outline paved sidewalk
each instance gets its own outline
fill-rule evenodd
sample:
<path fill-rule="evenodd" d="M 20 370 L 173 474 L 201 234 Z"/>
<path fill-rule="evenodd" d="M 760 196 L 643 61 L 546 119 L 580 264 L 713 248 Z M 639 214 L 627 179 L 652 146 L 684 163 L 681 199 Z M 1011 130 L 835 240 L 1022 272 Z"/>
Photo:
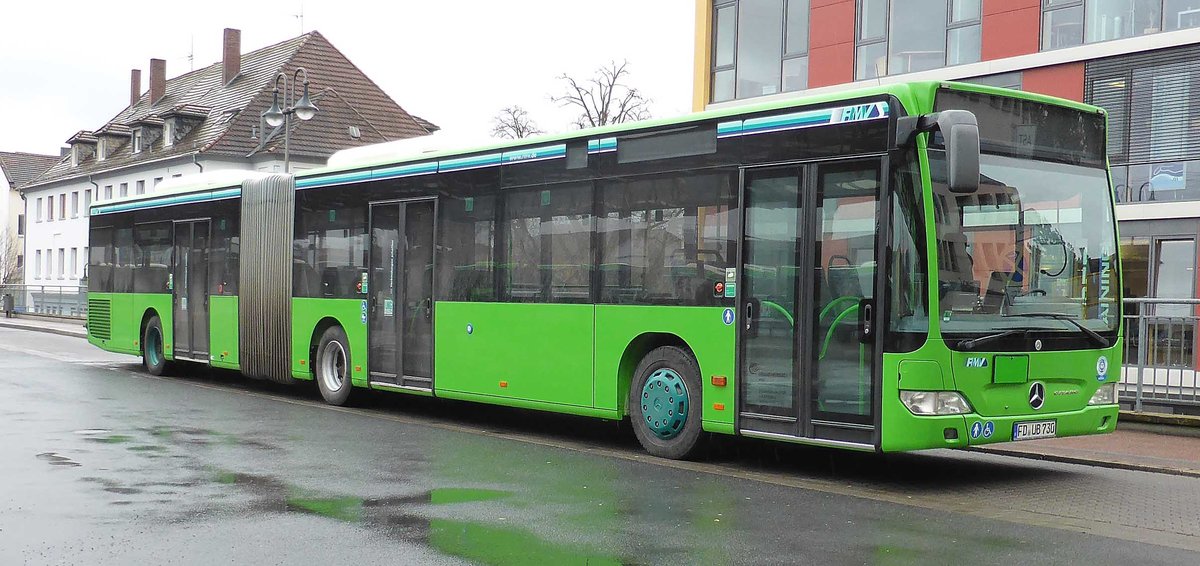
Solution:
<path fill-rule="evenodd" d="M 86 338 L 87 334 L 84 320 L 64 319 L 45 317 L 28 317 L 4 318 L 0 314 L 0 328 L 11 328 L 51 333 L 82 338 Z"/>
<path fill-rule="evenodd" d="M 1122 421 L 1118 418 L 1118 430 L 1107 435 L 1058 438 L 1000 444 L 979 449 L 980 451 L 1014 456 L 1109 467 L 1200 477 L 1200 430 L 1176 426 L 1160 426 Z"/>
<path fill-rule="evenodd" d="M 1200 425 L 1200 419 L 1185 417 L 1168 418 L 1166 422 L 1189 422 L 1195 426 L 1143 424 L 1123 413 L 1119 419 L 1118 430 L 1108 435 L 1048 439 L 1000 444 L 976 449 L 983 452 L 1021 457 L 1200 477 Z M 0 328 L 13 328 L 87 338 L 83 320 L 60 319 L 39 317 L 0 318 Z M 1154 420 L 1147 414 L 1136 420 Z"/>

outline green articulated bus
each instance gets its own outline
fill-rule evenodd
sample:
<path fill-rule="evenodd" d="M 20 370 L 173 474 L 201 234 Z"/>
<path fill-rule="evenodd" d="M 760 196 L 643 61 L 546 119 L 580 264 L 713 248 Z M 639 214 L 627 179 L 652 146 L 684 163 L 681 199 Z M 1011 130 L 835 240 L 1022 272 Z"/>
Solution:
<path fill-rule="evenodd" d="M 639 441 L 651 454 L 678 459 L 692 455 L 708 432 L 880 452 L 967 446 L 1044 437 L 1106 433 L 1115 429 L 1121 356 L 1120 275 L 1114 206 L 1105 156 L 1105 113 L 1099 108 L 1064 100 L 970 84 L 919 81 L 514 141 L 465 151 L 415 151 L 408 140 L 335 154 L 328 167 L 292 175 L 227 172 L 174 179 L 160 191 L 91 206 L 88 340 L 106 350 L 142 356 L 147 371 L 157 374 L 184 360 L 282 382 L 315 381 L 325 400 L 339 405 L 364 388 L 631 421 Z"/>

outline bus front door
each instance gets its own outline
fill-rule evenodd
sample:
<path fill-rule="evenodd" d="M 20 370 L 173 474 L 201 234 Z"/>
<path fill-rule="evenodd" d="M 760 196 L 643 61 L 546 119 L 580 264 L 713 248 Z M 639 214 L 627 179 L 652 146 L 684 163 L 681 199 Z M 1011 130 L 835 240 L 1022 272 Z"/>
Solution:
<path fill-rule="evenodd" d="M 210 220 L 177 221 L 174 225 L 174 266 L 170 277 L 173 297 L 173 354 L 176 359 L 186 359 L 208 363 L 209 353 L 208 278 L 208 265 L 210 230 Z"/>
<path fill-rule="evenodd" d="M 874 390 L 877 354 L 873 339 L 878 317 L 875 305 L 880 167 L 879 159 L 746 169 L 743 178 L 743 228 L 739 298 L 739 431 L 753 435 L 804 438 L 867 446 L 874 443 Z"/>
<path fill-rule="evenodd" d="M 370 303 L 369 312 L 368 364 L 372 386 L 432 389 L 433 345 L 435 199 L 423 199 L 372 204 L 370 208 L 370 234 L 371 238 L 368 289 Z"/>

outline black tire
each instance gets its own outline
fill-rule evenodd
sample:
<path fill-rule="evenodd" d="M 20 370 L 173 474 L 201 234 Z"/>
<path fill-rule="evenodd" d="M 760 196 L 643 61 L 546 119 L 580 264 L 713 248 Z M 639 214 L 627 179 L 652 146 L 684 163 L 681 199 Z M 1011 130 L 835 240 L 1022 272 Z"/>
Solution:
<path fill-rule="evenodd" d="M 332 326 L 324 331 L 319 341 L 315 356 L 312 362 L 314 376 L 321 394 L 325 401 L 331 405 L 340 406 L 347 404 L 353 388 L 351 381 L 351 357 L 348 339 L 343 329 L 339 326 Z"/>
<path fill-rule="evenodd" d="M 640 443 L 651 455 L 671 459 L 687 459 L 696 456 L 702 447 L 704 436 L 701 423 L 703 410 L 702 385 L 698 364 L 685 350 L 672 346 L 663 346 L 651 351 L 640 362 L 634 372 L 629 393 L 629 412 L 633 428 Z M 680 403 L 675 396 L 681 393 L 686 396 L 686 413 L 682 423 L 674 420 L 675 427 L 666 426 L 666 420 L 659 422 L 654 419 L 655 415 L 671 409 L 678 410 Z M 644 391 L 646 385 L 653 377 L 663 397 L 652 397 Z M 668 390 L 661 379 L 663 375 L 668 376 L 673 383 Z M 672 400 L 665 408 L 661 405 L 650 406 L 657 399 L 660 403 L 666 399 Z M 654 427 L 658 424 L 662 425 L 659 433 Z"/>
<path fill-rule="evenodd" d="M 164 348 L 164 336 L 160 318 L 155 314 L 149 320 L 143 330 L 141 344 L 142 362 L 145 369 L 150 375 L 161 376 L 166 374 L 170 363 L 165 359 Z"/>

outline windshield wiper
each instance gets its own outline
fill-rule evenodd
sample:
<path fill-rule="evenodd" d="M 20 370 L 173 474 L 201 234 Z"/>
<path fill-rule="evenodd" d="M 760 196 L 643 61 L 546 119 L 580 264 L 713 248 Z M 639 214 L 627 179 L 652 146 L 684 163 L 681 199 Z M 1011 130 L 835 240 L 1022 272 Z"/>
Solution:
<path fill-rule="evenodd" d="M 985 344 L 1003 338 L 1019 334 L 1025 334 L 1030 330 L 1026 329 L 1013 329 L 972 339 L 958 342 L 958 348 L 969 351 L 980 345 Z"/>
<path fill-rule="evenodd" d="M 1102 348 L 1106 348 L 1110 346 L 1109 341 L 1099 334 L 1085 326 L 1074 318 L 1062 313 L 1053 313 L 1034 312 L 1030 313 L 1019 313 L 1004 315 L 1008 316 L 1038 318 L 1047 318 L 1065 321 L 1073 325 L 1081 331 L 1085 333 L 1089 338 Z"/>

